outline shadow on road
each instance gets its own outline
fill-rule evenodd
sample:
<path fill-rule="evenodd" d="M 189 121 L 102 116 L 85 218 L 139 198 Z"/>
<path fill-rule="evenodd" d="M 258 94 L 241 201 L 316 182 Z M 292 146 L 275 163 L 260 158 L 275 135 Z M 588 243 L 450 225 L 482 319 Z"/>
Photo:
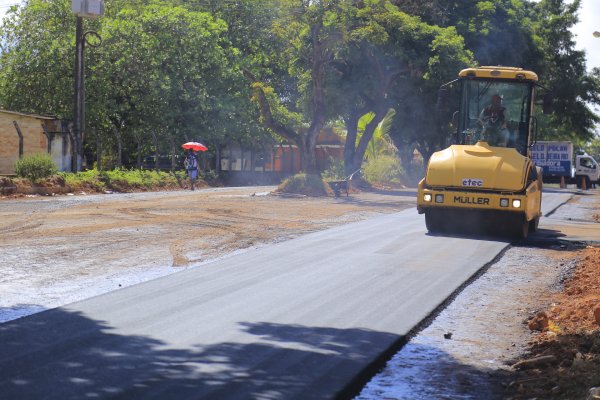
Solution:
<path fill-rule="evenodd" d="M 0 325 L 0 393 L 6 399 L 72 399 L 95 398 L 138 399 L 198 399 L 202 398 L 219 399 L 313 399 L 350 398 L 358 393 L 366 382 L 402 344 L 402 338 L 392 334 L 361 329 L 339 329 L 265 323 L 244 323 L 240 325 L 250 341 L 244 343 L 226 342 L 208 346 L 191 346 L 187 348 L 140 335 L 122 335 L 106 323 L 90 319 L 81 314 L 60 309 L 55 309 Z M 382 356 L 372 363 L 373 349 L 377 349 Z"/>
<path fill-rule="evenodd" d="M 40 399 L 124 398 L 128 399 L 171 398 L 178 399 L 195 398 L 240 399 L 262 398 L 279 399 L 302 398 L 331 398 L 331 390 L 345 388 L 349 376 L 361 376 L 371 354 L 367 350 L 384 346 L 388 347 L 399 341 L 396 335 L 359 329 L 339 329 L 256 323 L 245 323 L 242 327 L 251 339 L 250 343 L 225 342 L 208 346 L 192 346 L 186 349 L 148 337 L 117 334 L 112 327 L 101 321 L 95 321 L 80 314 L 59 309 L 55 309 L 0 325 L 0 392 L 5 399 Z"/>

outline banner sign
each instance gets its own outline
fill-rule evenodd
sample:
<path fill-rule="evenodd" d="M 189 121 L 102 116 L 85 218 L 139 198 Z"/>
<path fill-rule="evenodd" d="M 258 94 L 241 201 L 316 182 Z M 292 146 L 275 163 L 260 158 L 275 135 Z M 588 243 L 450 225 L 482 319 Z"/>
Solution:
<path fill-rule="evenodd" d="M 573 152 L 572 143 L 568 142 L 537 142 L 532 148 L 532 159 L 536 165 L 542 167 L 544 175 L 548 175 L 571 176 L 572 160 L 572 156 Z"/>

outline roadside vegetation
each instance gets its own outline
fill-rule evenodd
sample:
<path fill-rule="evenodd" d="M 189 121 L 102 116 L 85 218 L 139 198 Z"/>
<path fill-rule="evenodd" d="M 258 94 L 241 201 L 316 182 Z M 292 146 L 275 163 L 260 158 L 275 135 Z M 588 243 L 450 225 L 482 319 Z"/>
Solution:
<path fill-rule="evenodd" d="M 38 183 L 40 180 L 45 179 L 57 173 L 58 170 L 50 155 L 38 153 L 39 154 L 30 155 L 22 158 L 15 163 L 15 171 L 18 177 L 29 179 L 28 180 L 33 183 Z"/>
<path fill-rule="evenodd" d="M 35 154 L 23 158 L 15 163 L 16 177 L 12 178 L 5 177 L 0 180 L 0 186 L 3 194 L 53 194 L 79 192 L 93 193 L 120 192 L 153 191 L 187 189 L 189 183 L 185 171 L 179 171 L 167 172 L 163 171 L 135 169 L 129 170 L 120 168 L 104 171 L 96 169 L 92 169 L 76 173 L 59 172 L 49 155 L 41 154 Z M 211 178 L 211 173 L 206 173 L 198 180 L 199 187 L 208 186 L 202 178 Z"/>
<path fill-rule="evenodd" d="M 3 194 L 39 194 L 90 193 L 125 192 L 173 190 L 187 189 L 188 183 L 185 173 L 180 171 L 172 172 L 116 169 L 109 171 L 100 171 L 94 169 L 76 173 L 69 173 L 61 172 L 33 181 L 25 177 L 5 178 L 0 182 L 0 186 L 3 190 Z M 195 183 L 200 187 L 208 185 L 201 180 Z"/>
<path fill-rule="evenodd" d="M 75 190 L 93 190 L 97 192 L 102 192 L 107 190 L 121 192 L 160 190 L 185 188 L 187 182 L 187 178 L 184 171 L 167 172 L 150 170 L 136 170 L 115 169 L 108 171 L 99 171 L 95 169 L 77 173 L 63 173 L 59 174 L 65 179 L 65 184 Z"/>
<path fill-rule="evenodd" d="M 3 178 L 0 184 L 3 194 L 53 194 L 79 192 L 93 193 L 151 191 L 187 189 L 189 183 L 185 170 L 169 171 L 115 168 L 110 170 L 99 170 L 95 168 L 75 173 L 59 172 L 48 154 L 34 154 L 23 158 L 15 162 L 16 178 Z M 386 151 L 371 152 L 371 156 L 363 163 L 361 173 L 354 176 L 351 183 L 355 188 L 382 187 L 395 187 L 408 180 L 405 175 L 398 159 Z M 298 194 L 317 197 L 335 195 L 328 182 L 346 180 L 343 161 L 331 158 L 329 167 L 321 174 L 299 173 L 284 179 L 277 189 L 278 193 Z M 198 182 L 199 186 L 219 185 L 218 176 L 212 171 L 201 171 Z"/>

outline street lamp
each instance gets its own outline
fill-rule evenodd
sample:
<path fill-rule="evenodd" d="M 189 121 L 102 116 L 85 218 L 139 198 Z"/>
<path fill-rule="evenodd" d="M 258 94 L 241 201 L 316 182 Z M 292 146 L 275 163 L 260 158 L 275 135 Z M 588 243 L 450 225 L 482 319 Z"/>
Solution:
<path fill-rule="evenodd" d="M 594 33 L 593 31 L 593 36 L 596 38 L 600 38 L 600 33 L 599 31 L 595 31 Z"/>
<path fill-rule="evenodd" d="M 83 142 L 85 126 L 85 100 L 84 77 L 84 51 L 85 35 L 83 31 L 83 18 L 96 18 L 104 14 L 104 4 L 103 0 L 72 0 L 72 10 L 76 17 L 76 54 L 74 75 L 75 79 L 74 86 L 75 91 L 74 106 L 74 123 L 73 129 L 75 157 L 75 172 L 81 171 L 83 150 Z"/>

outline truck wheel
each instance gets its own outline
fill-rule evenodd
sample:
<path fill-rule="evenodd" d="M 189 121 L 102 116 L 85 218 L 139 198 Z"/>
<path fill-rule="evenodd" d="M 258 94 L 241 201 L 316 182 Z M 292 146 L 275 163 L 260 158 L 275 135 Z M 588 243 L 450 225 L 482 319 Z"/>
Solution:
<path fill-rule="evenodd" d="M 517 232 L 517 238 L 520 239 L 526 239 L 528 235 L 530 226 L 530 221 L 528 221 L 524 218 L 523 218 L 520 229 Z"/>
<path fill-rule="evenodd" d="M 515 214 L 510 216 L 506 216 L 504 221 L 504 225 L 500 224 L 496 225 L 496 226 L 500 227 L 504 226 L 504 235 L 517 240 L 521 240 L 527 238 L 530 229 L 530 225 L 535 220 L 529 221 L 526 219 L 525 215 L 521 214 Z"/>
<path fill-rule="evenodd" d="M 443 223 L 439 213 L 425 212 L 425 221 L 427 230 L 431 233 L 438 233 L 443 232 Z"/>
<path fill-rule="evenodd" d="M 529 229 L 528 227 L 529 232 L 535 232 L 538 230 L 539 220 L 540 222 L 540 218 L 539 216 L 533 219 L 534 220 L 529 221 Z"/>

